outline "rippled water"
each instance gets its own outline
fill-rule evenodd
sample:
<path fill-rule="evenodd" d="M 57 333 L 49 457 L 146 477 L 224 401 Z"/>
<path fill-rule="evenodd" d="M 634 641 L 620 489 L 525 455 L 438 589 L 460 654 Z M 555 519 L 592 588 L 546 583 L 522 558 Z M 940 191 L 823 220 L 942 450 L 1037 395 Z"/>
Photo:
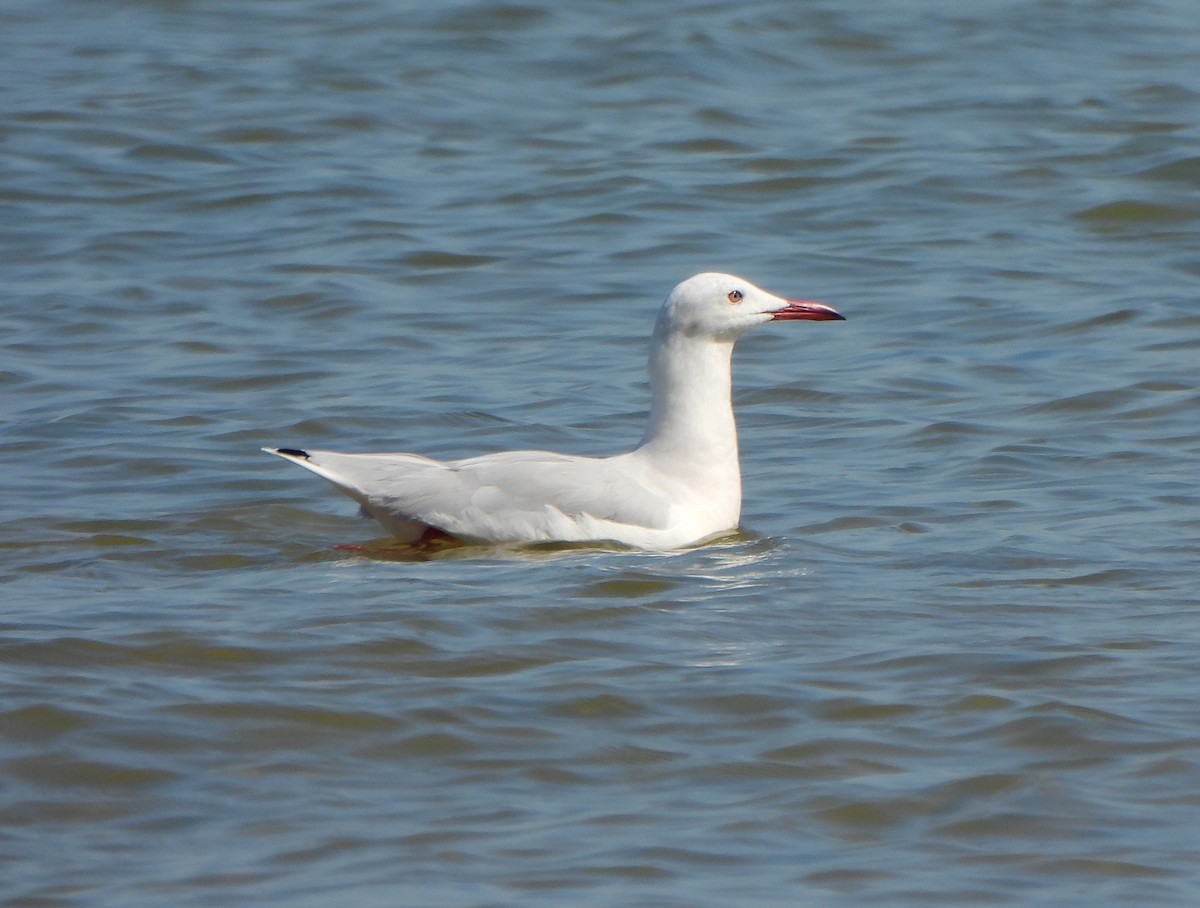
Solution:
<path fill-rule="evenodd" d="M 0 902 L 9 905 L 399 905 L 1196 904 L 1200 899 L 1200 492 L 1200 82 L 1200 19 L 1191 0 L 978 2 L 406 3 L 380 0 L 8 2 L 0 10 L 0 388 L 3 392 L 0 657 Z M 739 345 L 737 379 L 746 499 L 739 538 L 666 557 L 590 548 L 452 549 L 355 557 L 332 545 L 378 542 L 378 530 L 324 484 L 257 451 L 261 444 L 412 450 L 447 457 L 520 446 L 604 453 L 633 443 L 645 419 L 645 343 L 659 301 L 679 278 L 705 269 L 733 270 L 774 291 L 837 304 L 847 323 L 763 328 Z"/>

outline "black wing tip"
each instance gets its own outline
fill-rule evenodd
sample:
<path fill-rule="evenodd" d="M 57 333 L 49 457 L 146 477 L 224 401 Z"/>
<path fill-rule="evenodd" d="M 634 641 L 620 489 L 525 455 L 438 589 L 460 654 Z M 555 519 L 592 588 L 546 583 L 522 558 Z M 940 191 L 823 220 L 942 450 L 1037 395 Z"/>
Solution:
<path fill-rule="evenodd" d="M 276 453 L 284 456 L 305 459 L 309 459 L 310 457 L 309 453 L 301 449 L 285 448 L 275 448 L 270 450 L 272 450 Z"/>

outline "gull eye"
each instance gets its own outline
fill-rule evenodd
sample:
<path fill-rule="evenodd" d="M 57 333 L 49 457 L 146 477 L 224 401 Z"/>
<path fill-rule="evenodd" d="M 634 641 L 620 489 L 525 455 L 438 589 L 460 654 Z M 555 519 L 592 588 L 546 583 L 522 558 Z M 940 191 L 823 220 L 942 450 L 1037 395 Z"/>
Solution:
<path fill-rule="evenodd" d="M 730 303 L 736 304 L 741 302 L 743 298 L 743 293 L 739 290 L 734 289 L 727 294 L 727 298 Z"/>

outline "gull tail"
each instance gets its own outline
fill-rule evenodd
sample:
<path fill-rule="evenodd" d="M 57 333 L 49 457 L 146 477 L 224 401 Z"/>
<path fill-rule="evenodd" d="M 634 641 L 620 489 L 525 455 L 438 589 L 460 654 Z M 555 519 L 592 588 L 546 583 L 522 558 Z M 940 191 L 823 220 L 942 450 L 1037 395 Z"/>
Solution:
<path fill-rule="evenodd" d="M 277 455 L 306 469 L 327 480 L 365 507 L 367 503 L 367 493 L 355 484 L 320 463 L 319 458 L 320 452 L 310 452 L 300 449 L 263 447 L 264 452 Z"/>
<path fill-rule="evenodd" d="M 336 459 L 339 455 L 318 451 L 307 451 L 302 449 L 263 447 L 262 451 L 273 454 L 298 465 L 323 478 L 359 504 L 361 515 L 379 520 L 400 541 L 410 541 L 421 538 L 428 529 L 427 525 L 386 511 L 372 504 L 366 491 L 348 478 L 322 462 L 323 456 L 328 454 L 331 459 Z"/>

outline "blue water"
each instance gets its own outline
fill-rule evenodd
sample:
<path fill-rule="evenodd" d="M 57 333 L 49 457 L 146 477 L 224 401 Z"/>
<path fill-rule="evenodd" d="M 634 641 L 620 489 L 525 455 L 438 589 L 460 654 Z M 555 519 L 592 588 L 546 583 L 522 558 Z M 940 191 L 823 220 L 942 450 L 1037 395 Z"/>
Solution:
<path fill-rule="evenodd" d="M 862 904 L 1193 905 L 1200 901 L 1200 597 L 1200 87 L 1200 17 L 1191 2 L 837 3 L 406 3 L 381 0 L 8 2 L 0 10 L 0 502 L 0 905 L 79 906 L 769 906 Z M 699 270 L 731 270 L 778 294 L 833 303 L 846 323 L 769 325 L 739 343 L 735 379 L 745 486 L 742 533 L 724 543 L 664 556 L 583 548 L 394 550 L 327 485 L 257 451 L 264 444 L 462 455 L 519 447 L 611 454 L 635 443 L 645 423 L 647 339 L 659 302 L 677 281 Z"/>

